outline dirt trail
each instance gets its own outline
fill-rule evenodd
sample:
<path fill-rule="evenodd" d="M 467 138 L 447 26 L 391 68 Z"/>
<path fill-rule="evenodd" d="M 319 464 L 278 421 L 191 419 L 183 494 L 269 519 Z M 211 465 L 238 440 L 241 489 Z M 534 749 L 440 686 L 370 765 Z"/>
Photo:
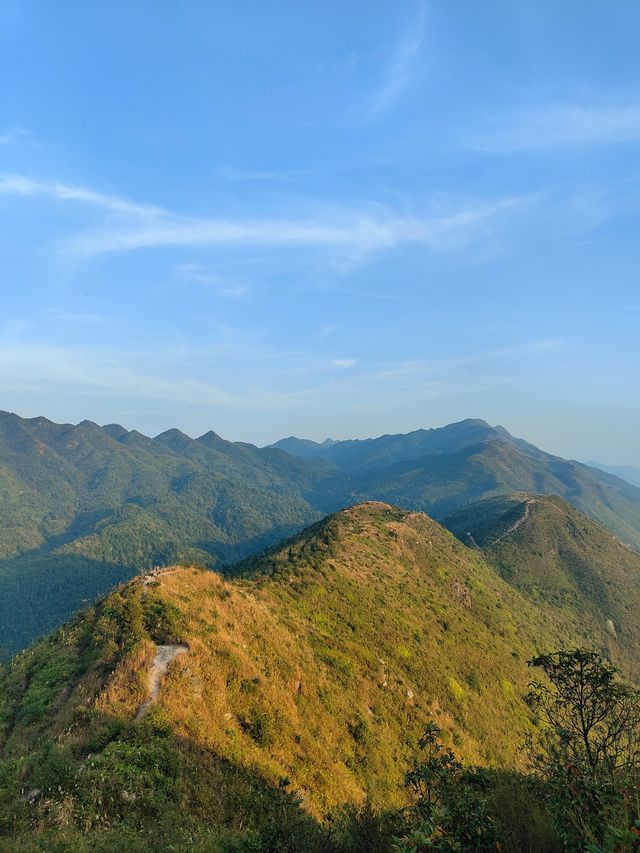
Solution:
<path fill-rule="evenodd" d="M 149 676 L 149 696 L 140 706 L 137 712 L 135 720 L 139 720 L 144 717 L 151 705 L 156 700 L 159 693 L 161 681 L 173 659 L 179 654 L 188 651 L 188 646 L 181 644 L 156 645 L 156 652 Z"/>
<path fill-rule="evenodd" d="M 472 546 L 479 551 L 481 551 L 482 550 L 476 541 L 471 533 L 472 532 L 467 532 L 466 535 L 470 541 Z"/>
<path fill-rule="evenodd" d="M 527 499 L 525 502 L 525 506 L 523 515 L 501 535 L 486 545 L 485 548 L 489 548 L 492 547 L 519 528 L 523 524 L 528 520 L 530 512 L 530 506 L 538 501 L 531 499 Z"/>

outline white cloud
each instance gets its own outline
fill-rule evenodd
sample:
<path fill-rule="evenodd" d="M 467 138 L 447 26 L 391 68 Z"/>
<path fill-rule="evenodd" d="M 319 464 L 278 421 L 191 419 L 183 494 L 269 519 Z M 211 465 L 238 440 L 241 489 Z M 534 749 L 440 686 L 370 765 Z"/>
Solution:
<path fill-rule="evenodd" d="M 420 213 L 400 212 L 379 204 L 352 208 L 306 203 L 289 216 L 258 218 L 198 218 L 182 216 L 160 208 L 135 202 L 117 195 L 109 195 L 85 186 L 72 185 L 54 181 L 38 181 L 16 174 L 0 174 L 0 194 L 51 198 L 63 202 L 92 205 L 118 217 L 114 223 L 113 216 L 95 229 L 73 235 L 62 242 L 62 250 L 71 256 L 85 258 L 106 254 L 164 247 L 185 247 L 320 248 L 334 250 L 337 265 L 347 269 L 372 253 L 391 250 L 407 244 L 421 245 L 434 252 L 463 247 L 478 236 L 491 230 L 499 217 L 531 201 L 532 197 L 509 197 L 483 202 L 459 202 L 440 197 L 423 207 Z M 228 296 L 242 297 L 247 292 L 241 282 L 229 286 Z M 204 283 L 206 271 L 191 270 Z"/>
<path fill-rule="evenodd" d="M 495 122 L 493 127 L 472 137 L 468 142 L 468 146 L 480 150 L 496 153 L 570 147 L 584 147 L 625 143 L 640 141 L 640 106 L 588 107 L 574 105 L 564 106 L 555 105 L 544 108 L 526 111 Z"/>
<path fill-rule="evenodd" d="M 496 365 L 509 367 L 516 361 L 541 357 L 555 353 L 564 348 L 564 343 L 556 339 L 542 339 L 517 345 L 477 352 L 461 357 L 437 361 L 423 360 L 411 360 L 384 365 L 374 373 L 369 374 L 369 378 L 375 381 L 389 380 L 396 381 L 402 379 L 417 381 L 424 377 L 441 376 L 443 380 L 465 373 L 470 369 L 486 367 L 495 369 Z"/>
<path fill-rule="evenodd" d="M 42 394 L 61 392 L 67 394 L 80 393 L 100 397 L 160 400 L 168 402 L 243 407 L 243 397 L 229 393 L 208 383 L 188 378 L 168 379 L 149 372 L 131 369 L 129 362 L 137 360 L 126 355 L 99 354 L 89 350 L 31 344 L 0 346 L 0 388 L 7 392 L 19 390 Z"/>
<path fill-rule="evenodd" d="M 176 406 L 183 414 L 188 408 L 218 416 L 224 411 L 245 418 L 250 413 L 305 412 L 316 402 L 376 412 L 384 400 L 385 406 L 413 405 L 417 400 L 481 393 L 485 388 L 500 388 L 514 381 L 510 371 L 517 358 L 535 359 L 548 356 L 560 346 L 558 342 L 543 340 L 503 349 L 474 353 L 460 359 L 420 360 L 365 364 L 355 372 L 356 359 L 336 359 L 329 363 L 335 370 L 327 374 L 327 360 L 300 352 L 258 351 L 254 345 L 235 346 L 231 360 L 223 345 L 206 351 L 197 347 L 121 352 L 96 351 L 86 347 L 56 346 L 25 342 L 0 344 L 0 391 L 8 401 L 26 394 L 31 401 L 58 399 L 81 401 L 84 413 L 89 400 L 105 400 L 109 410 L 133 406 L 141 411 Z M 218 365 L 233 363 L 232 373 L 225 373 L 226 388 L 200 376 L 204 364 L 212 377 L 221 375 Z"/>
<path fill-rule="evenodd" d="M 460 209 L 430 216 L 399 215 L 385 209 L 337 211 L 322 217 L 303 219 L 188 219 L 175 217 L 130 224 L 77 235 L 65 242 L 66 251 L 75 256 L 84 257 L 156 247 L 241 246 L 268 247 L 321 247 L 338 249 L 361 256 L 377 251 L 393 249 L 402 244 L 420 244 L 435 252 L 463 245 L 499 215 L 521 204 L 523 198 L 505 198 L 491 203 L 467 204 Z"/>
<path fill-rule="evenodd" d="M 38 181 L 18 174 L 0 174 L 0 194 L 23 196 L 43 196 L 63 201 L 68 201 L 92 204 L 118 213 L 149 217 L 160 217 L 166 215 L 164 211 L 154 206 L 137 204 L 118 196 L 105 194 L 86 187 L 54 182 Z"/>
<path fill-rule="evenodd" d="M 372 97 L 366 107 L 366 112 L 372 116 L 379 114 L 391 108 L 411 81 L 414 62 L 422 47 L 426 14 L 426 8 L 424 0 L 419 0 L 416 5 L 418 13 L 409 30 L 402 38 L 396 46 L 384 72 L 382 83 Z"/>

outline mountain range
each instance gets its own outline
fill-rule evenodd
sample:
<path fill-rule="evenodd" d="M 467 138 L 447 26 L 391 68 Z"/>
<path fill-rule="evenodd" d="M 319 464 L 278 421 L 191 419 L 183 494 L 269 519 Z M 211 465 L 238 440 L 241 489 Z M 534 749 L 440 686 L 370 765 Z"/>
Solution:
<path fill-rule="evenodd" d="M 265 448 L 224 440 L 211 431 L 194 440 L 174 428 L 152 438 L 114 424 L 101 427 L 87 420 L 77 425 L 53 423 L 43 417 L 27 419 L 0 412 L 0 586 L 0 623 L 6 656 L 58 624 L 101 592 L 151 566 L 187 563 L 223 569 L 270 546 L 329 513 L 361 501 L 376 500 L 427 513 L 438 521 L 479 500 L 517 492 L 559 495 L 631 547 L 640 549 L 640 489 L 616 477 L 577 462 L 561 459 L 480 420 L 468 420 L 441 428 L 365 440 L 313 442 L 292 437 Z"/>

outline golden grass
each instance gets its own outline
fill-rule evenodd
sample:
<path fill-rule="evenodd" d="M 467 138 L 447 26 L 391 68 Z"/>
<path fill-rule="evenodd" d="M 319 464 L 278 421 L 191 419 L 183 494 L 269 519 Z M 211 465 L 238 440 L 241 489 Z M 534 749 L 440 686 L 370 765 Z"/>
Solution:
<path fill-rule="evenodd" d="M 305 806 L 316 815 L 343 801 L 361 802 L 365 797 L 387 806 L 401 803 L 402 779 L 426 720 L 435 718 L 460 756 L 469 762 L 508 766 L 518 765 L 517 746 L 529 719 L 522 697 L 527 687 L 526 657 L 558 638 L 552 625 L 480 559 L 423 514 L 398 512 L 382 504 L 369 503 L 343 512 L 312 533 L 272 553 L 255 566 L 268 572 L 254 580 L 226 581 L 217 574 L 189 567 L 160 573 L 155 592 L 180 609 L 189 651 L 170 664 L 157 704 L 177 734 L 302 795 Z M 147 645 L 115 671 L 98 703 L 111 712 L 132 717 L 140 697 L 140 675 L 150 663 Z"/>

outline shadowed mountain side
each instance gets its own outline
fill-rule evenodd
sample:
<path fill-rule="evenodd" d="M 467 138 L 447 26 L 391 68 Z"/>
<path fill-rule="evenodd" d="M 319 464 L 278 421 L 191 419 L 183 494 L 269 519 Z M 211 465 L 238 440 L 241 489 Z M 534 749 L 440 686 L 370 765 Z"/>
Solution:
<path fill-rule="evenodd" d="M 0 826 L 0 852 L 13 853 L 58 850 L 67 853 L 148 853 L 167 850 L 226 851 L 274 850 L 280 853 L 342 853 L 342 848 L 334 842 L 334 833 L 323 828 L 301 805 L 297 792 L 265 780 L 259 773 L 173 732 L 162 713 L 152 710 L 143 721 L 133 722 L 93 709 L 81 730 L 74 737 L 48 742 L 30 761 L 37 770 L 38 788 L 31 788 L 24 797 L 20 786 L 24 781 L 24 766 L 9 759 L 0 763 L 1 769 L 20 766 L 21 774 L 4 780 L 3 800 L 16 803 L 11 825 Z"/>
<path fill-rule="evenodd" d="M 70 616 L 79 605 L 72 579 L 75 573 L 82 598 L 91 599 L 142 568 L 184 562 L 214 566 L 238 560 L 294 532 L 320 516 L 301 495 L 325 467 L 321 463 L 303 463 L 281 451 L 233 444 L 209 434 L 196 442 L 174 431 L 155 440 L 113 425 L 103 428 L 87 421 L 77 426 L 54 424 L 44 418 L 24 419 L 0 412 L 0 560 L 5 560 L 0 580 L 2 595 L 20 617 L 9 615 L 3 625 L 2 644 L 13 652 Z M 87 565 L 91 567 L 84 578 L 79 576 Z M 70 593 L 65 607 L 63 591 Z"/>
<path fill-rule="evenodd" d="M 114 564 L 74 555 L 52 557 L 48 555 L 28 554 L 0 561 L 0 586 L 2 590 L 0 597 L 0 660 L 6 659 L 38 637 L 51 631 L 79 610 L 88 607 L 98 595 L 107 593 L 121 582 L 128 580 L 136 574 L 135 570 L 119 564 Z"/>
<path fill-rule="evenodd" d="M 303 463 L 280 451 L 235 444 L 218 439 L 213 447 L 207 435 L 197 442 L 174 430 L 152 439 L 111 426 L 104 429 L 86 421 L 77 426 L 52 424 L 44 418 L 24 419 L 0 412 L 0 507 L 4 524 L 0 538 L 0 558 L 49 544 L 52 538 L 66 534 L 68 541 L 90 539 L 90 543 L 76 541 L 75 549 L 92 558 L 110 559 L 111 544 L 99 554 L 104 533 L 113 522 L 108 516 L 123 510 L 145 512 L 151 523 L 168 526 L 171 540 L 178 546 L 193 546 L 196 540 L 233 544 L 267 533 L 276 526 L 301 527 L 318 516 L 301 496 L 301 491 L 310 489 L 325 467 L 319 463 Z M 122 539 L 122 547 L 139 567 L 148 566 L 146 554 L 136 555 L 137 543 L 133 534 L 128 544 Z M 216 559 L 214 551 L 210 556 L 212 564 Z"/>

